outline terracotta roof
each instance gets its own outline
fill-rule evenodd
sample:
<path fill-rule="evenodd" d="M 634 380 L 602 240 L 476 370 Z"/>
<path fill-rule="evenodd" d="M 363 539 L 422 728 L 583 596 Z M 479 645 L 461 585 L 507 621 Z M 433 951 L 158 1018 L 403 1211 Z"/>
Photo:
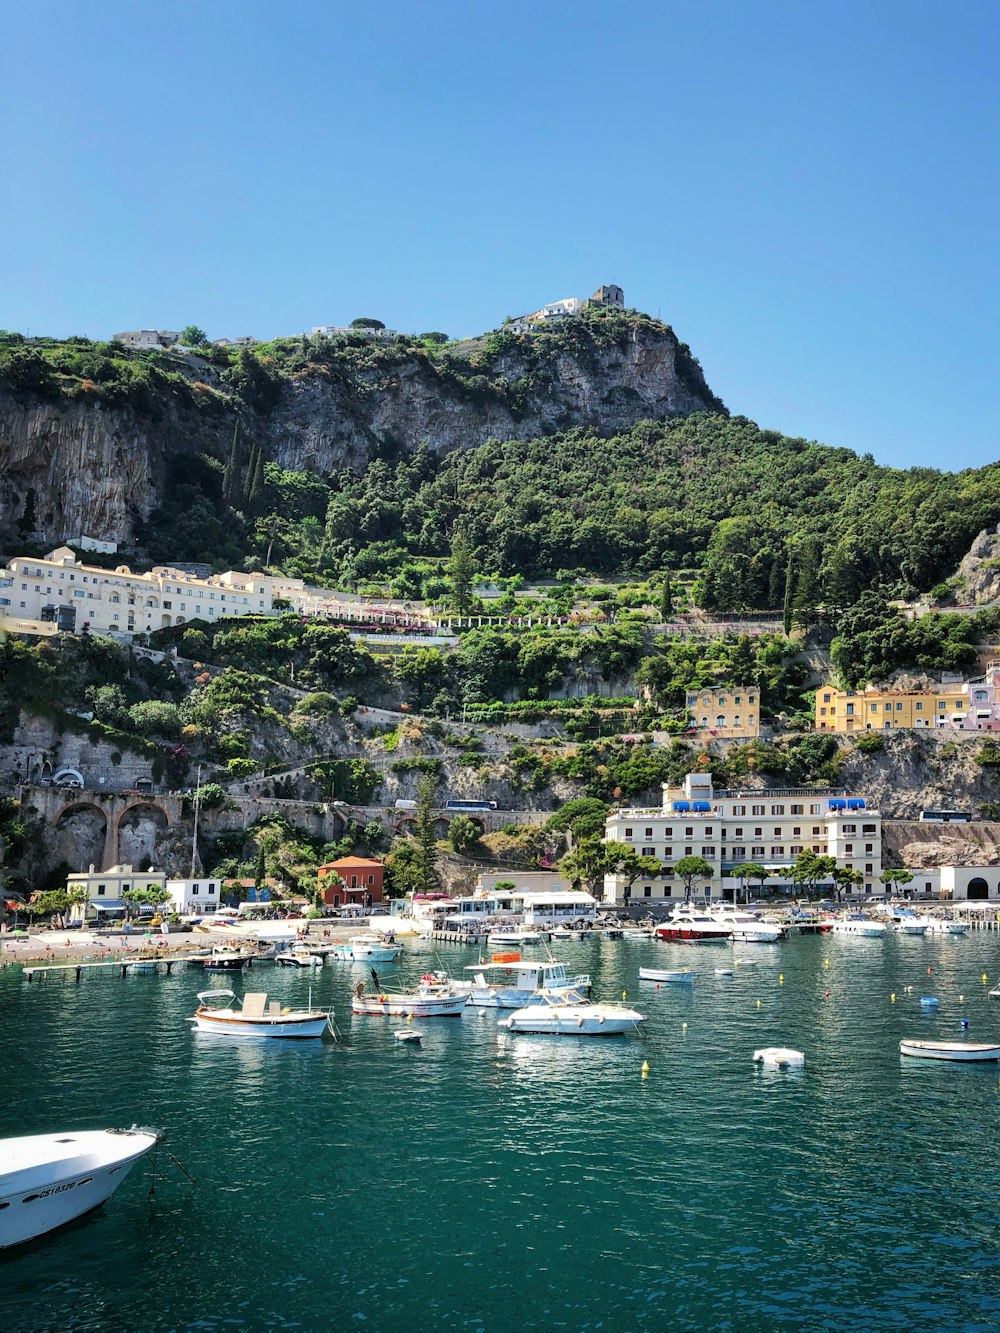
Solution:
<path fill-rule="evenodd" d="M 374 867 L 383 868 L 382 861 L 352 856 L 348 856 L 320 866 L 318 870 L 336 870 L 342 867 L 350 868 L 365 867 Z"/>

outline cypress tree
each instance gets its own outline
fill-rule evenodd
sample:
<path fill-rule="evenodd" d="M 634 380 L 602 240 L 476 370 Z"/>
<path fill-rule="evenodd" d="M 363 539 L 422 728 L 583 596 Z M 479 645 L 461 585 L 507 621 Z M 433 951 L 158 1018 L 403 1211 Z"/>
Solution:
<path fill-rule="evenodd" d="M 259 448 L 252 445 L 250 452 L 246 470 L 243 477 L 242 496 L 245 505 L 249 503 L 255 472 L 256 462 L 259 452 Z"/>
<path fill-rule="evenodd" d="M 223 491 L 225 500 L 231 504 L 235 497 L 236 481 L 238 471 L 239 455 L 238 443 L 239 439 L 239 418 L 236 418 L 229 460 L 224 472 Z"/>
<path fill-rule="evenodd" d="M 794 554 L 793 550 L 789 549 L 788 559 L 786 568 L 783 610 L 783 631 L 786 636 L 790 633 L 792 626 L 792 615 L 794 596 L 795 576 L 796 572 Z"/>
<path fill-rule="evenodd" d="M 250 512 L 253 513 L 259 501 L 263 485 L 264 475 L 264 462 L 262 449 L 258 447 L 256 454 L 256 460 L 248 499 Z"/>
<path fill-rule="evenodd" d="M 672 616 L 673 612 L 672 587 L 669 571 L 665 576 L 663 581 L 660 608 L 661 620 L 666 621 Z"/>
<path fill-rule="evenodd" d="M 436 806 L 436 784 L 434 776 L 430 773 L 425 773 L 420 779 L 417 789 L 417 808 L 415 814 L 415 837 L 417 845 L 419 869 L 424 891 L 433 887 L 437 881 L 435 868 L 437 859 L 436 834 L 434 826 L 434 813 Z"/>

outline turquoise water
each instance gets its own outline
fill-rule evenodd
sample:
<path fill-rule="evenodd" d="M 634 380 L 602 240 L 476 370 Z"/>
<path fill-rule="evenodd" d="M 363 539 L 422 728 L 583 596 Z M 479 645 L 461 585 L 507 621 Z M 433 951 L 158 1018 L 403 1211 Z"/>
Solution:
<path fill-rule="evenodd" d="M 28 986 L 15 968 L 0 972 L 0 1133 L 11 1134 L 135 1123 L 161 1124 L 195 1187 L 163 1156 L 152 1199 L 149 1167 L 139 1167 L 101 1212 L 0 1261 L 0 1329 L 11 1330 L 173 1329 L 566 1330 L 993 1330 L 1000 1327 L 1000 1092 L 998 1067 L 900 1061 L 896 1043 L 905 1034 L 958 1038 L 963 1015 L 977 1040 L 1000 1038 L 1000 1001 L 988 1001 L 980 974 L 1000 972 L 1000 936 L 984 933 L 957 940 L 800 938 L 777 946 L 672 946 L 584 940 L 558 949 L 571 968 L 590 969 L 600 997 L 627 996 L 649 1018 L 644 1038 L 602 1039 L 512 1036 L 497 1029 L 497 1014 L 467 1010 L 462 1020 L 422 1020 L 423 1047 L 399 1046 L 391 1037 L 400 1020 L 350 1017 L 349 986 L 364 970 L 339 963 L 312 978 L 314 1002 L 336 1005 L 343 1043 L 235 1043 L 192 1034 L 185 1020 L 205 979 L 189 967 L 170 977 L 47 977 Z M 287 1001 L 305 1002 L 311 978 L 300 970 L 260 968 L 244 983 Z M 456 970 L 475 956 L 461 948 L 409 945 L 401 974 L 413 979 L 436 961 Z M 753 1049 L 768 1044 L 792 1044 L 808 1055 L 804 1072 L 763 1073 L 750 1063 Z M 638 983 L 639 964 L 698 967 L 693 989 Z M 713 975 L 732 955 L 759 960 L 728 979 Z M 921 994 L 941 997 L 936 1016 L 921 1012 Z"/>

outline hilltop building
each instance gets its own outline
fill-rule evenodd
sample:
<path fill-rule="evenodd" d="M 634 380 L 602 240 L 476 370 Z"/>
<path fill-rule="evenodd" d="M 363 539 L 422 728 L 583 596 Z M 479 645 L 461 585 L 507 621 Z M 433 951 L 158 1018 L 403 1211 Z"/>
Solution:
<path fill-rule="evenodd" d="M 601 285 L 591 297 L 590 304 L 624 308 L 624 297 L 623 290 L 615 284 Z"/>
<path fill-rule="evenodd" d="M 752 739 L 760 736 L 759 690 L 754 686 L 733 685 L 709 687 L 688 691 L 686 695 L 686 707 L 690 716 L 688 736 L 700 740 L 725 739 L 729 738 Z"/>
<path fill-rule="evenodd" d="M 822 686 L 816 693 L 815 720 L 817 729 L 845 734 L 864 731 L 908 729 L 948 729 L 961 732 L 1000 731 L 1000 662 L 989 662 L 983 678 L 919 690 L 900 690 L 872 686 L 858 691 L 840 690 L 832 686 Z"/>
<path fill-rule="evenodd" d="M 613 284 L 599 287 L 589 301 L 573 297 L 562 299 L 548 303 L 532 313 L 516 316 L 506 322 L 503 327 L 505 331 L 517 333 L 536 332 L 543 327 L 549 326 L 579 313 L 588 305 L 608 306 L 624 309 L 624 298 L 623 289 Z"/>
<path fill-rule="evenodd" d="M 799 853 L 806 850 L 836 858 L 837 865 L 857 870 L 865 876 L 859 892 L 869 895 L 882 890 L 878 879 L 882 866 L 881 815 L 869 809 L 865 797 L 828 789 L 714 790 L 711 774 L 688 774 L 682 787 L 663 786 L 662 807 L 614 809 L 607 818 L 604 842 L 629 844 L 641 855 L 655 857 L 661 864 L 661 873 L 632 887 L 632 899 L 684 898 L 684 886 L 675 874 L 674 865 L 685 856 L 702 856 L 713 868 L 711 879 L 694 885 L 698 898 L 722 899 L 725 889 L 732 890 L 741 865 L 754 863 L 766 866 L 774 878 L 784 883 Z M 623 903 L 626 883 L 622 875 L 607 875 L 604 884 L 605 902 Z"/>
<path fill-rule="evenodd" d="M 112 341 L 117 341 L 129 348 L 155 350 L 165 350 L 171 348 L 180 341 L 180 333 L 171 331 L 150 329 L 125 331 L 112 334 Z"/>

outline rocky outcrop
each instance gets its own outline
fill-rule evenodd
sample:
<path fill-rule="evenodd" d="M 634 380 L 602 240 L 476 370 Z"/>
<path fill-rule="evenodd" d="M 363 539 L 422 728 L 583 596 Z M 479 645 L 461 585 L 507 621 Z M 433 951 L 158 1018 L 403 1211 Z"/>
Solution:
<path fill-rule="evenodd" d="M 982 605 L 1000 601 L 1000 524 L 996 527 L 983 530 L 978 534 L 968 552 L 959 565 L 956 577 L 958 594 L 962 601 Z"/>
<path fill-rule="evenodd" d="M 326 475 L 343 466 L 362 468 L 374 456 L 425 445 L 437 452 L 474 447 L 488 440 L 531 440 L 558 430 L 584 426 L 609 435 L 645 420 L 725 409 L 708 387 L 696 362 L 668 327 L 638 316 L 615 338 L 582 325 L 563 334 L 501 336 L 495 344 L 471 343 L 453 358 L 430 359 L 424 352 L 401 345 L 367 357 L 356 348 L 332 349 L 326 360 L 286 374 L 266 411 L 241 410 L 243 446 L 261 445 L 265 457 L 290 468 Z M 221 464 L 227 460 L 238 406 L 227 383 L 197 357 L 175 364 L 190 382 L 174 377 L 143 412 L 111 405 L 95 391 L 41 401 L 0 394 L 0 541 L 10 549 L 28 539 L 54 544 L 83 533 L 129 546 L 140 522 L 160 504 L 175 478 L 184 478 L 186 455 L 208 455 Z"/>

